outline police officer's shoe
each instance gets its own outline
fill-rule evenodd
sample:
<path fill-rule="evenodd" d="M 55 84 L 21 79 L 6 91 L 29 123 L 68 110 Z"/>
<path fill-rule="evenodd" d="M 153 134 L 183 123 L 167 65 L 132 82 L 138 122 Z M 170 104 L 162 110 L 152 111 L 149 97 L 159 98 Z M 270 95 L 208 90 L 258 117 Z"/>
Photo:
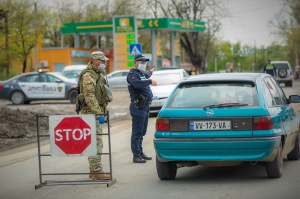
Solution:
<path fill-rule="evenodd" d="M 146 163 L 146 159 L 145 161 L 141 156 L 135 156 L 137 157 L 133 157 L 133 163 Z"/>
<path fill-rule="evenodd" d="M 145 155 L 147 154 L 142 153 L 141 156 L 144 160 L 152 160 L 152 157 L 150 156 Z"/>
<path fill-rule="evenodd" d="M 91 171 L 94 172 L 96 172 L 92 174 L 92 180 L 109 180 L 110 178 L 110 174 L 104 174 L 103 170 L 102 169 L 95 171 Z"/>

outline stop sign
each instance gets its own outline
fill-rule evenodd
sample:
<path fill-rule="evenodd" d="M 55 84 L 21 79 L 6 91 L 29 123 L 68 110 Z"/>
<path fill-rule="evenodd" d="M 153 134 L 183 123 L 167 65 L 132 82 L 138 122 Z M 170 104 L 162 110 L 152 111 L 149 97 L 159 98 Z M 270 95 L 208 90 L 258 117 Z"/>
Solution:
<path fill-rule="evenodd" d="M 66 117 L 61 120 L 61 121 L 54 129 L 54 141 L 55 145 L 61 149 L 65 154 L 82 154 L 87 148 L 91 143 L 92 138 L 91 127 L 80 117 Z"/>

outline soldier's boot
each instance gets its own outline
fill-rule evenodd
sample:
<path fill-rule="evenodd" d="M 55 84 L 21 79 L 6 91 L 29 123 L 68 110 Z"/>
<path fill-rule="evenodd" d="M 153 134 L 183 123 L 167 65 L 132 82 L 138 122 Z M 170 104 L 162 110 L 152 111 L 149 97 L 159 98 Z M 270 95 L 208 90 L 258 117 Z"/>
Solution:
<path fill-rule="evenodd" d="M 99 172 L 96 174 L 92 174 L 92 180 L 106 180 L 110 179 L 110 174 L 104 174 L 103 170 L 102 169 L 95 171 L 91 171 L 93 172 Z"/>
<path fill-rule="evenodd" d="M 94 172 L 90 169 L 89 179 L 90 178 L 92 178 L 92 172 Z"/>

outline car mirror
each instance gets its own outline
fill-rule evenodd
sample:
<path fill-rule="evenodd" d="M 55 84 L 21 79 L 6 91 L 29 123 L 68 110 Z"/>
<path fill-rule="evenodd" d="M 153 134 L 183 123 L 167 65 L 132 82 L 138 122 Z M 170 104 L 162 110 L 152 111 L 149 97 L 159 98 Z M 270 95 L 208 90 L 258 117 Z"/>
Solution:
<path fill-rule="evenodd" d="M 56 79 L 55 82 L 57 83 L 61 83 L 63 82 L 59 79 Z"/>
<path fill-rule="evenodd" d="M 300 96 L 298 95 L 290 95 L 289 98 L 289 102 L 292 103 L 300 103 Z"/>

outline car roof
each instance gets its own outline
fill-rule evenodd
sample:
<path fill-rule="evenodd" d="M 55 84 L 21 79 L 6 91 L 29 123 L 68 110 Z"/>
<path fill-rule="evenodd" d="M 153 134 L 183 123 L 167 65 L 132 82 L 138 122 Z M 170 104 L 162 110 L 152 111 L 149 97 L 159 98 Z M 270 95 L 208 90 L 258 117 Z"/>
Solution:
<path fill-rule="evenodd" d="M 69 66 L 65 66 L 63 70 L 64 71 L 73 70 L 77 70 L 75 69 L 79 70 L 78 69 L 81 70 L 82 70 L 88 66 L 86 65 L 67 65 Z"/>
<path fill-rule="evenodd" d="M 271 63 L 290 63 L 287 61 L 271 61 Z"/>
<path fill-rule="evenodd" d="M 183 82 L 187 82 L 208 81 L 214 82 L 219 81 L 250 81 L 255 82 L 256 80 L 257 79 L 262 78 L 270 75 L 263 73 L 209 73 L 211 74 L 207 74 L 195 75 L 187 77 Z"/>

